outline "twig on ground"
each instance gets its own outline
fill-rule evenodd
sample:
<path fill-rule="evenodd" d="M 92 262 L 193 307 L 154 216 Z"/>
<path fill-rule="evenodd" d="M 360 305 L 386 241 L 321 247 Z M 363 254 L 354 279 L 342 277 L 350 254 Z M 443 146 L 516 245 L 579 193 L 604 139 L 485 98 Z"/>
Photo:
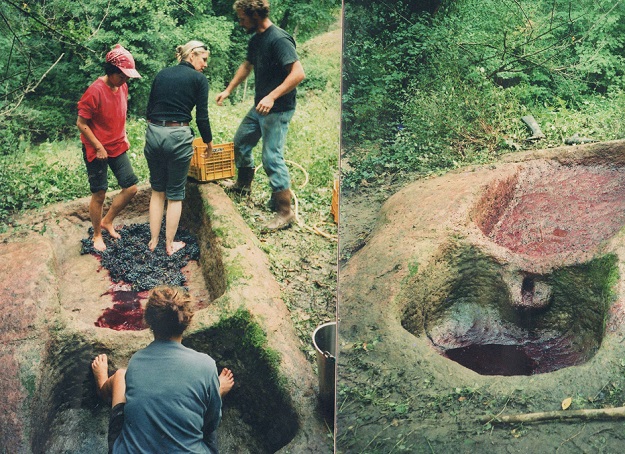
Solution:
<path fill-rule="evenodd" d="M 556 454 L 562 446 L 566 443 L 580 435 L 585 428 L 586 426 L 586 424 L 584 424 L 580 430 L 576 433 L 568 438 L 562 441 L 562 442 L 556 450 Z"/>
<path fill-rule="evenodd" d="M 625 407 L 618 407 L 614 408 L 597 409 L 567 410 L 561 410 L 513 415 L 495 416 L 488 416 L 480 418 L 480 422 L 485 423 L 489 422 L 494 423 L 506 424 L 513 423 L 528 423 L 546 421 L 564 421 L 572 419 L 589 420 L 612 420 L 625 419 Z"/>

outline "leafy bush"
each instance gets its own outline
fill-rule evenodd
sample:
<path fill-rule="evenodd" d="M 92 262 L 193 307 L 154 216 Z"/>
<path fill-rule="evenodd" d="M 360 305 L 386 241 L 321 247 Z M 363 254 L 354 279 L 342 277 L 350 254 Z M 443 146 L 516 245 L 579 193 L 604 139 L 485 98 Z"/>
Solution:
<path fill-rule="evenodd" d="M 392 8 L 385 2 L 375 2 L 372 26 L 366 30 L 360 18 L 364 10 L 358 1 L 345 10 L 347 43 L 344 103 L 344 136 L 351 168 L 343 180 L 347 186 L 355 186 L 362 180 L 378 179 L 402 171 L 429 173 L 471 163 L 488 161 L 501 153 L 535 146 L 523 140 L 529 135 L 519 118 L 530 113 L 542 124 L 548 139 L 539 146 L 560 145 L 567 133 L 591 134 L 597 140 L 616 138 L 624 123 L 614 114 L 614 104 L 621 102 L 624 87 L 625 43 L 622 39 L 625 23 L 625 5 L 615 0 L 599 4 L 589 0 L 561 3 L 548 1 L 530 2 L 502 2 L 495 0 L 458 0 L 443 3 L 434 16 L 427 12 L 417 13 L 401 0 Z M 606 120 L 612 124 L 612 129 L 604 127 Z"/>
<path fill-rule="evenodd" d="M 1 80 L 0 103 L 0 120 L 11 129 L 0 134 L 0 144 L 21 135 L 37 142 L 54 139 L 73 132 L 76 115 L 76 104 L 83 92 L 103 71 L 103 57 L 116 43 L 120 43 L 133 53 L 137 68 L 144 78 L 131 81 L 129 85 L 129 113 L 134 116 L 144 116 L 153 77 L 160 70 L 175 63 L 175 47 L 196 38 L 207 43 L 211 50 L 211 59 L 206 74 L 213 89 L 221 91 L 245 57 L 246 45 L 249 37 L 242 28 L 237 26 L 231 0 L 173 2 L 166 0 L 122 1 L 96 0 L 79 4 L 66 0 L 50 0 L 46 2 L 0 2 L 0 44 L 6 51 L 0 55 Z M 272 19 L 303 39 L 325 30 L 336 20 L 335 13 L 340 6 L 339 0 L 316 0 L 312 3 L 300 0 L 276 0 L 272 5 Z M 32 120 L 25 125 L 15 121 L 17 106 L 33 114 L 28 117 Z"/>

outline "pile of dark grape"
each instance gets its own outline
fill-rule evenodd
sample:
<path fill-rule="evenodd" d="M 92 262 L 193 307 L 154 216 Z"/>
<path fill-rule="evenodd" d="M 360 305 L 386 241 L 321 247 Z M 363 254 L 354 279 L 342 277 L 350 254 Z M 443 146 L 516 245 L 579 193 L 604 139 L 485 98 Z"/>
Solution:
<path fill-rule="evenodd" d="M 185 286 L 185 278 L 181 270 L 191 260 L 199 260 L 199 247 L 195 235 L 181 229 L 176 234 L 175 241 L 182 241 L 186 243 L 185 247 L 171 256 L 167 255 L 165 248 L 165 228 L 163 223 L 159 238 L 159 244 L 153 252 L 148 249 L 150 234 L 148 223 L 126 225 L 119 229 L 121 239 L 112 239 L 105 230 L 103 234 L 106 250 L 102 252 L 93 249 L 93 229 L 89 228 L 89 238 L 81 240 L 82 245 L 81 254 L 91 254 L 101 257 L 101 266 L 108 270 L 113 282 L 131 284 L 132 290 L 137 292 L 151 289 L 159 285 L 166 285 Z"/>

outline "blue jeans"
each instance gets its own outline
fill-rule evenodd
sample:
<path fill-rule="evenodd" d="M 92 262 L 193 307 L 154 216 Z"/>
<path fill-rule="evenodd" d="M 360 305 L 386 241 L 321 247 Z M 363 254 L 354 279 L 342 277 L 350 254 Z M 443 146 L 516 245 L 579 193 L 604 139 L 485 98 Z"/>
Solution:
<path fill-rule="evenodd" d="M 262 165 L 269 179 L 270 186 L 273 192 L 279 192 L 290 188 L 290 176 L 284 158 L 284 148 L 289 124 L 294 114 L 294 110 L 283 112 L 270 113 L 264 116 L 257 113 L 254 107 L 245 115 L 234 137 L 234 143 L 235 161 L 237 168 L 254 167 L 253 149 L 262 137 Z"/>

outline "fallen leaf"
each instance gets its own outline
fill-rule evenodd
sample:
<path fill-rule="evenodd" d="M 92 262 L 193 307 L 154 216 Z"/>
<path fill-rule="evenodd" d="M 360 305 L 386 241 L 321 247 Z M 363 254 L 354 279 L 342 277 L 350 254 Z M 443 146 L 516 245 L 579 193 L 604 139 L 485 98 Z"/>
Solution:
<path fill-rule="evenodd" d="M 561 404 L 562 410 L 566 410 L 567 409 L 571 406 L 572 400 L 572 399 L 573 398 L 569 397 L 565 399 L 564 399 Z"/>

